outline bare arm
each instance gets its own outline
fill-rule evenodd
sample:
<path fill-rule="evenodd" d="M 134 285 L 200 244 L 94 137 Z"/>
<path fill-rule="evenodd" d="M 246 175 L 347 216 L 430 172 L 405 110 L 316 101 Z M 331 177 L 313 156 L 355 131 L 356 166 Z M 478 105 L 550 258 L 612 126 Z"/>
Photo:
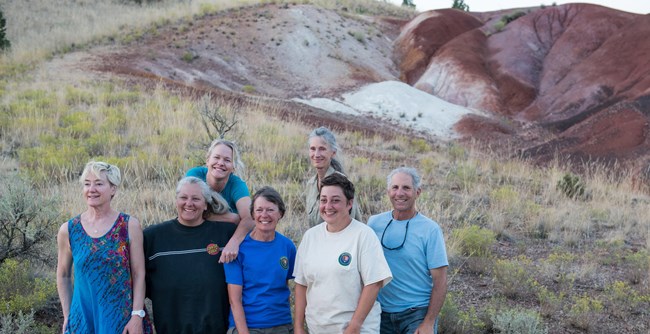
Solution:
<path fill-rule="evenodd" d="M 416 334 L 429 333 L 433 333 L 433 327 L 446 298 L 447 288 L 447 267 L 439 267 L 441 268 L 430 269 L 431 276 L 434 284 L 432 289 L 427 312 L 423 321 L 415 332 Z"/>
<path fill-rule="evenodd" d="M 239 246 L 249 232 L 254 228 L 255 224 L 250 214 L 251 198 L 249 197 L 242 197 L 237 201 L 236 205 L 241 219 L 234 234 L 230 239 L 222 251 L 219 261 L 221 263 L 225 263 L 233 261 L 237 257 L 239 250 Z"/>
<path fill-rule="evenodd" d="M 360 333 L 360 329 L 368 314 L 371 310 L 377 298 L 379 291 L 383 285 L 383 280 L 378 282 L 366 285 L 362 289 L 362 290 L 357 307 L 349 323 L 344 332 L 345 334 Z"/>
<path fill-rule="evenodd" d="M 306 305 L 306 293 L 307 287 L 303 285 L 296 283 L 295 286 L 295 304 L 294 306 L 295 310 L 294 323 L 294 334 L 304 334 L 305 317 Z"/>
<path fill-rule="evenodd" d="M 243 287 L 240 285 L 232 284 L 228 284 L 228 294 L 232 312 L 235 323 L 236 328 L 239 334 L 249 334 L 249 332 L 246 321 L 245 313 L 243 308 L 242 299 L 242 291 Z"/>
<path fill-rule="evenodd" d="M 219 214 L 210 214 L 207 218 L 207 220 L 213 221 L 226 222 L 237 224 L 239 224 L 240 220 L 240 216 L 238 214 L 231 212 L 225 212 L 227 213 Z"/>
<path fill-rule="evenodd" d="M 134 216 L 129 221 L 128 231 L 130 240 L 129 245 L 131 271 L 133 291 L 133 310 L 140 310 L 144 309 L 145 290 L 145 264 L 143 244 L 143 234 L 141 226 L 139 222 Z M 142 333 L 143 329 L 142 323 L 143 319 L 136 315 L 133 315 L 124 329 L 123 333 L 136 334 Z"/>
<path fill-rule="evenodd" d="M 62 332 L 64 332 L 67 325 L 70 309 L 72 294 L 72 281 L 71 276 L 73 260 L 69 242 L 68 223 L 63 223 L 57 234 L 57 240 L 58 258 L 56 274 L 57 282 L 57 289 L 62 307 L 64 320 L 63 325 Z"/>

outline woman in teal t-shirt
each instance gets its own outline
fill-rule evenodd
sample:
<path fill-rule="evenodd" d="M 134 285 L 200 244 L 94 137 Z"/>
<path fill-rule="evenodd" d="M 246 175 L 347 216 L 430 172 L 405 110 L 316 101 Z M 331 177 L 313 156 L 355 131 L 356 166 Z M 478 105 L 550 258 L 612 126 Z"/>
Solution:
<path fill-rule="evenodd" d="M 237 170 L 243 168 L 239 152 L 235 143 L 224 139 L 215 139 L 211 144 L 206 157 L 206 166 L 196 167 L 189 170 L 185 175 L 196 177 L 205 181 L 211 189 L 220 193 L 230 206 L 231 213 L 223 215 L 211 215 L 208 220 L 216 221 L 235 222 L 238 226 L 235 233 L 223 250 L 219 262 L 224 263 L 231 262 L 236 258 L 239 251 L 239 246 L 247 234 L 252 230 L 255 225 L 249 211 L 251 204 L 250 194 L 246 183 L 233 173 Z M 238 214 L 238 216 L 233 215 L 232 213 Z"/>

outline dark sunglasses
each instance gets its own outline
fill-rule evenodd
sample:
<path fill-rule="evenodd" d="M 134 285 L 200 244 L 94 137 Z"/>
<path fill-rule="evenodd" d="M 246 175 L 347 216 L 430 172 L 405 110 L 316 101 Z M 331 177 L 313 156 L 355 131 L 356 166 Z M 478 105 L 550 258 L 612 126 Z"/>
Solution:
<path fill-rule="evenodd" d="M 405 229 L 404 237 L 402 242 L 399 246 L 395 247 L 389 247 L 384 244 L 384 238 L 386 230 L 387 230 L 393 221 L 392 217 L 391 219 L 387 225 L 382 233 L 381 240 L 380 240 L 382 247 L 388 250 L 397 250 L 402 249 L 405 243 L 408 231 L 409 224 L 411 219 L 416 216 L 417 216 L 418 213 L 417 213 L 407 221 Z"/>

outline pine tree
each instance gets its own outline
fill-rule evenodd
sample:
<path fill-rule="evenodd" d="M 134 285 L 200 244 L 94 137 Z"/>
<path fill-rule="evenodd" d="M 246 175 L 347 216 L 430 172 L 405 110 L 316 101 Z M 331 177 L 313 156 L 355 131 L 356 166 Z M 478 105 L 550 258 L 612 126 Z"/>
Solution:
<path fill-rule="evenodd" d="M 413 2 L 413 0 L 403 0 L 402 6 L 413 8 L 417 7 L 416 6 Z"/>
<path fill-rule="evenodd" d="M 0 10 L 0 50 L 4 50 L 9 49 L 11 45 L 10 41 L 6 38 L 6 19 L 4 18 L 2 10 Z"/>

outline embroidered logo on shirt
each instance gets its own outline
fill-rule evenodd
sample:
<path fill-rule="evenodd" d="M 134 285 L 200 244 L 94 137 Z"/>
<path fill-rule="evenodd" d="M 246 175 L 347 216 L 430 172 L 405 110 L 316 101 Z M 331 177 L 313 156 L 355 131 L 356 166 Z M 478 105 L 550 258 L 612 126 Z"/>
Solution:
<path fill-rule="evenodd" d="M 340 255 L 338 259 L 339 264 L 343 266 L 347 266 L 350 264 L 351 260 L 351 256 L 349 253 L 345 252 L 341 254 Z"/>
<path fill-rule="evenodd" d="M 213 255 L 217 255 L 220 251 L 220 247 L 216 244 L 210 243 L 206 248 L 208 254 Z"/>
<path fill-rule="evenodd" d="M 281 266 L 284 270 L 288 269 L 289 263 L 289 261 L 287 257 L 286 256 L 282 256 L 279 261 Z"/>

